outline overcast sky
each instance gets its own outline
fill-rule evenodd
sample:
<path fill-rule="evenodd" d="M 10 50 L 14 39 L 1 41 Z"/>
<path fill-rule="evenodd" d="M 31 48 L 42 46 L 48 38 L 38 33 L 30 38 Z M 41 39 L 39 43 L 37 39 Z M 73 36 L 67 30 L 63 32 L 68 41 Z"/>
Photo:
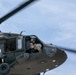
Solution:
<path fill-rule="evenodd" d="M 64 47 L 76 49 L 76 0 L 40 0 L 38 1 L 37 1 L 30 6 L 24 9 L 15 15 L 4 22 L 0 25 L 0 30 L 3 32 L 8 32 L 19 33 L 24 30 L 26 32 L 22 33 L 26 35 L 29 34 L 33 34 L 37 35 L 40 39 L 47 43 L 47 42 L 50 43 Z M 45 75 L 67 75 L 67 74 L 71 75 L 75 75 L 76 73 L 76 54 L 71 53 L 73 54 L 67 52 L 68 58 L 66 62 L 62 65 L 61 66 L 46 73 Z M 0 17 L 1 17 L 6 14 L 17 6 L 21 4 L 21 3 L 25 1 L 26 0 L 0 0 Z"/>

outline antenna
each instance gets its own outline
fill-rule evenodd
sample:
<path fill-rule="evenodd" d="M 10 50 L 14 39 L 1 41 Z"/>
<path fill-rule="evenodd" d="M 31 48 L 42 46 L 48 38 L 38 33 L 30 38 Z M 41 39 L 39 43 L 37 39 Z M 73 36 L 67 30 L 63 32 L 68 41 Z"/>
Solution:
<path fill-rule="evenodd" d="M 21 36 L 23 32 L 24 32 L 26 31 L 21 31 L 20 34 Z"/>
<path fill-rule="evenodd" d="M 30 0 L 26 2 L 25 2 L 15 9 L 7 14 L 1 18 L 0 19 L 0 24 L 15 14 L 21 10 L 25 7 L 32 3 L 33 2 L 37 0 Z"/>

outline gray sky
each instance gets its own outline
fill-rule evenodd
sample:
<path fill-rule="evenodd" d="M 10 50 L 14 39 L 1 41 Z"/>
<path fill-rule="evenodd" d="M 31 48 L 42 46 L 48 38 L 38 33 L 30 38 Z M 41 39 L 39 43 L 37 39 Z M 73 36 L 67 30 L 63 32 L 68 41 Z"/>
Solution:
<path fill-rule="evenodd" d="M 52 43 L 56 45 L 57 45 L 70 48 L 76 49 L 76 0 L 40 0 L 36 2 L 30 6 L 26 8 L 17 14 L 10 18 L 6 21 L 1 24 L 0 26 L 0 30 L 3 32 L 8 32 L 19 33 L 23 30 L 25 31 L 24 33 L 25 35 L 30 34 L 30 35 L 33 34 L 37 35 L 37 36 L 45 42 Z M 67 74 L 71 75 L 75 75 L 76 65 L 75 67 L 76 63 L 76 57 L 75 59 L 76 55 L 74 54 L 72 54 L 67 52 L 68 58 L 68 60 L 62 65 L 61 66 L 46 73 L 45 75 L 67 75 Z M 14 8 L 26 0 L 0 0 L 0 9 L 1 9 L 0 13 L 0 17 L 1 17 L 6 14 Z"/>

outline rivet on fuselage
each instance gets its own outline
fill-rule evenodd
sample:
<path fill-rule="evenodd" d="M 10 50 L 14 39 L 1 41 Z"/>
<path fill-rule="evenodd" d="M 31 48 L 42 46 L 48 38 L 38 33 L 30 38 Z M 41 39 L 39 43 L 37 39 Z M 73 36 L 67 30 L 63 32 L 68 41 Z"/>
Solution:
<path fill-rule="evenodd" d="M 56 62 L 56 60 L 51 61 L 54 62 Z"/>
<path fill-rule="evenodd" d="M 58 65 L 55 65 L 56 68 Z"/>
<path fill-rule="evenodd" d="M 41 62 L 43 64 L 46 62 Z"/>

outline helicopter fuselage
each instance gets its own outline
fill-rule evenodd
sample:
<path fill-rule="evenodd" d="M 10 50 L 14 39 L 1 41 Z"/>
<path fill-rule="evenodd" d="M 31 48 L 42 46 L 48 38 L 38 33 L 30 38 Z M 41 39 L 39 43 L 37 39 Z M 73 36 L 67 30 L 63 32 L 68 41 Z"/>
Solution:
<path fill-rule="evenodd" d="M 2 33 L 1 31 L 0 36 L 0 67 L 1 71 L 0 72 L 1 74 L 5 74 L 10 72 L 11 73 L 17 73 L 17 70 L 19 75 L 19 72 L 22 72 L 23 74 L 23 70 L 25 73 L 30 75 L 31 73 L 31 75 L 36 74 L 41 72 L 45 72 L 47 68 L 48 69 L 50 70 L 57 67 L 63 63 L 65 62 L 63 61 L 65 61 L 67 57 L 65 52 L 62 50 L 54 46 L 55 45 L 46 44 L 39 39 L 36 35 L 24 35 L 20 34 L 8 33 Z M 16 62 L 21 63 L 22 63 L 22 64 L 16 65 L 16 67 L 10 71 L 10 69 Z M 21 66 L 20 70 L 18 67 L 21 65 Z M 24 71 L 25 68 L 26 72 Z M 22 71 L 20 71 L 21 69 Z M 29 73 L 30 70 L 30 74 Z M 8 67 L 5 67 L 6 66 Z"/>

